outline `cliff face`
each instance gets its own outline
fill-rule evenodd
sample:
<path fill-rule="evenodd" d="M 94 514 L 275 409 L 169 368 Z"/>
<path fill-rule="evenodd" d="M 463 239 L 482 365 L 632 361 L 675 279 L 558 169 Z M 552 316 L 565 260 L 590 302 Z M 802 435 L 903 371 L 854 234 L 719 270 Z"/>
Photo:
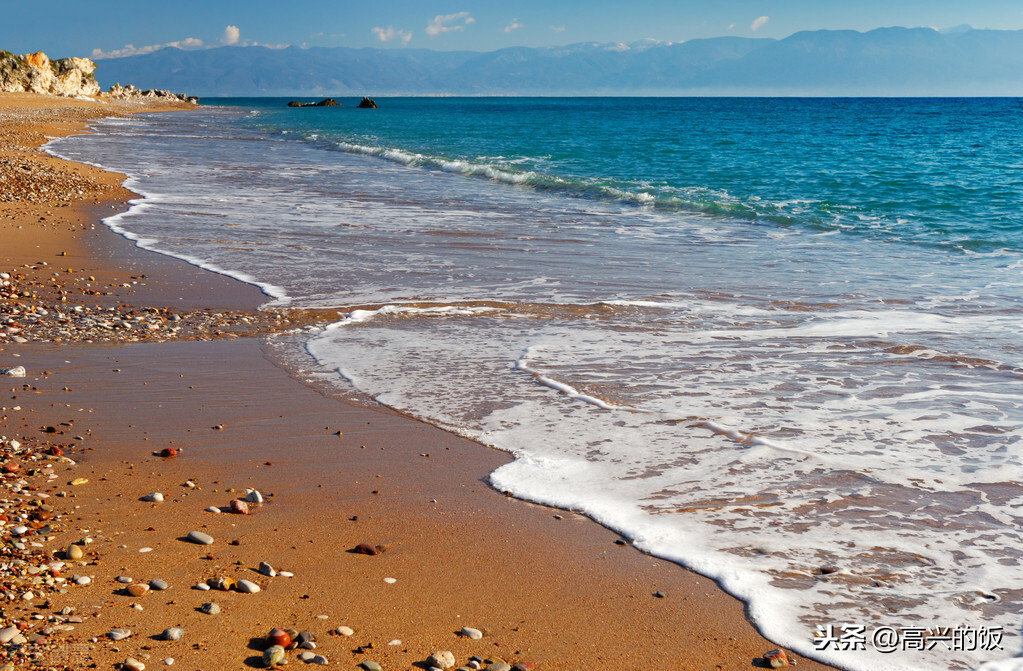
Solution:
<path fill-rule="evenodd" d="M 97 96 L 101 91 L 94 77 L 95 63 L 89 59 L 79 58 L 66 58 L 52 61 L 42 52 L 17 56 L 3 50 L 0 54 L 0 92 L 29 92 L 69 96 Z"/>

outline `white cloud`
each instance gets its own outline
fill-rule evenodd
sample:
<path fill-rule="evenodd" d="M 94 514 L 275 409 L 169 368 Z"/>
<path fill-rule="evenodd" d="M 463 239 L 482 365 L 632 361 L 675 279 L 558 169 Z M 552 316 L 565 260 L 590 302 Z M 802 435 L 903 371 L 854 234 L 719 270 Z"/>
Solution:
<path fill-rule="evenodd" d="M 109 51 L 104 51 L 98 48 L 93 49 L 91 56 L 92 59 L 97 60 L 147 54 L 169 47 L 176 48 L 193 48 L 202 47 L 204 44 L 202 40 L 190 37 L 180 41 L 174 41 L 161 44 L 136 47 L 131 44 L 126 44 L 123 48 Z"/>
<path fill-rule="evenodd" d="M 627 45 L 623 43 L 619 43 L 607 46 L 606 49 L 608 51 L 613 51 L 620 52 L 629 51 L 631 48 Z"/>
<path fill-rule="evenodd" d="M 228 25 L 224 30 L 223 35 L 220 41 L 226 45 L 233 45 L 238 43 L 240 38 L 240 31 L 238 27 L 233 25 Z"/>
<path fill-rule="evenodd" d="M 475 19 L 471 17 L 469 12 L 464 11 L 455 14 L 443 15 L 439 15 L 430 21 L 425 30 L 428 36 L 433 36 L 447 32 L 464 30 L 465 26 L 474 23 Z M 448 25 L 460 21 L 462 22 L 455 25 Z"/>
<path fill-rule="evenodd" d="M 514 31 L 522 27 L 522 24 L 518 23 L 518 19 L 514 18 L 510 24 L 503 28 L 503 32 L 509 33 Z"/>
<path fill-rule="evenodd" d="M 405 45 L 412 39 L 412 34 L 402 30 L 395 30 L 392 26 L 387 28 L 375 27 L 371 30 L 381 42 L 388 42 L 395 39 L 400 39 L 403 45 Z"/>
<path fill-rule="evenodd" d="M 561 27 L 554 26 L 550 26 L 549 29 L 556 33 L 560 33 L 565 31 L 566 30 L 565 26 L 559 26 Z"/>
<path fill-rule="evenodd" d="M 730 31 L 734 29 L 736 24 L 732 23 L 731 25 L 730 23 L 727 29 L 729 31 Z"/>
<path fill-rule="evenodd" d="M 760 16 L 751 23 L 750 28 L 753 31 L 757 31 L 761 27 L 766 24 L 769 20 L 769 16 Z"/>

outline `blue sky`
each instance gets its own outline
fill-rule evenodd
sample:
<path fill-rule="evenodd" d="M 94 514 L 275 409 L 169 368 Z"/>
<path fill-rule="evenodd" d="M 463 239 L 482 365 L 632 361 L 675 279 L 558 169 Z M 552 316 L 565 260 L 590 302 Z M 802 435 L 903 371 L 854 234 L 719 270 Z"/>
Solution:
<path fill-rule="evenodd" d="M 1023 4 L 1017 0 L 651 0 L 514 0 L 503 2 L 472 0 L 169 0 L 100 0 L 90 3 L 51 0 L 43 4 L 24 2 L 4 3 L 0 48 L 19 53 L 42 50 L 52 57 L 77 56 L 101 57 L 150 51 L 165 45 L 202 49 L 221 45 L 332 46 L 490 51 L 509 46 L 549 46 L 585 42 L 631 43 L 649 39 L 672 42 L 727 35 L 782 38 L 802 30 L 835 29 L 867 30 L 889 26 L 948 28 L 966 23 L 978 28 L 1023 30 Z"/>

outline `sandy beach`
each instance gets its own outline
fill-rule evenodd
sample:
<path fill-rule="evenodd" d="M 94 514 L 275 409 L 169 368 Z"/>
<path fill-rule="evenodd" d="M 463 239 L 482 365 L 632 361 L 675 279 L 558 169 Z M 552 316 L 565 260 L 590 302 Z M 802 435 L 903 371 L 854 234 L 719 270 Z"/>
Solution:
<path fill-rule="evenodd" d="M 762 656 L 776 647 L 753 630 L 740 604 L 712 581 L 637 551 L 617 535 L 582 516 L 513 500 L 490 488 L 486 475 L 511 457 L 365 401 L 335 398 L 302 383 L 274 364 L 265 341 L 318 318 L 257 310 L 265 297 L 255 288 L 134 247 L 99 223 L 134 196 L 120 186 L 123 176 L 55 159 L 37 149 L 47 138 L 80 131 L 89 118 L 162 109 L 137 102 L 97 103 L 28 94 L 0 94 L 0 235 L 4 241 L 0 295 L 0 370 L 24 366 L 24 377 L 4 376 L 0 449 L 4 456 L 1 586 L 5 600 L 0 636 L 9 631 L 0 668 L 110 669 L 137 659 L 137 668 L 230 669 L 263 666 L 264 637 L 274 626 L 312 634 L 315 648 L 287 650 L 290 665 L 303 664 L 301 654 L 340 668 L 426 669 L 431 652 L 451 651 L 457 667 L 504 669 L 742 669 L 768 666 Z M 195 588 L 224 578 L 257 584 L 258 593 Z M 231 513 L 231 501 L 246 498 L 246 489 L 259 491 L 247 505 L 248 514 Z M 186 540 L 193 530 L 213 537 L 207 546 Z M 166 628 L 182 628 L 181 640 L 163 640 Z M 152 580 L 164 581 L 166 589 L 134 590 Z M 379 551 L 371 556 L 353 551 L 362 543 Z M 483 633 L 477 640 L 460 634 L 465 626 Z M 828 668 L 800 658 L 800 669 Z M 83 552 L 78 560 L 67 556 L 72 543 Z M 218 604 L 218 614 L 202 612 L 206 603 Z M 131 633 L 114 641 L 113 630 Z"/>

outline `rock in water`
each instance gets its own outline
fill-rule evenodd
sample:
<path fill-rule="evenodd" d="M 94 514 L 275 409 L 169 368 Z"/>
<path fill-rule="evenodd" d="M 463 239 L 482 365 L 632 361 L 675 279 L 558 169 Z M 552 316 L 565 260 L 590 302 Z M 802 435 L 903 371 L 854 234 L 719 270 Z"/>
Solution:
<path fill-rule="evenodd" d="M 15 366 L 17 367 L 6 368 L 0 369 L 0 375 L 15 377 L 21 378 L 26 377 L 27 371 L 23 366 Z"/>
<path fill-rule="evenodd" d="M 285 656 L 285 649 L 279 645 L 273 645 L 263 652 L 262 660 L 264 667 L 271 668 L 282 662 Z"/>
<path fill-rule="evenodd" d="M 443 670 L 450 669 L 455 666 L 455 659 L 453 653 L 449 651 L 437 651 L 428 656 L 427 663 L 431 666 Z"/>
<path fill-rule="evenodd" d="M 208 545 L 214 542 L 212 537 L 200 531 L 190 531 L 185 538 L 190 542 L 198 544 Z"/>
<path fill-rule="evenodd" d="M 363 98 L 357 106 L 357 108 L 366 109 L 370 108 L 375 109 L 378 107 L 375 101 L 367 97 L 363 97 Z"/>

